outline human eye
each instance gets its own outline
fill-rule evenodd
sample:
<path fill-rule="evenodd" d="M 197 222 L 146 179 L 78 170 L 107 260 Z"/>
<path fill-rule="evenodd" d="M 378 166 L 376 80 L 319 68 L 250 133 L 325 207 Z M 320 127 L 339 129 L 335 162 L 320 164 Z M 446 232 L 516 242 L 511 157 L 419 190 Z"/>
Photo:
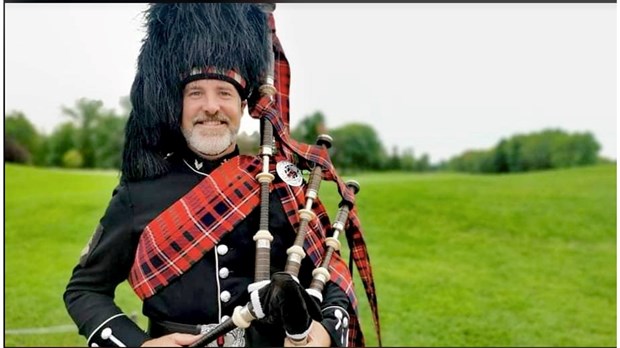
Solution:
<path fill-rule="evenodd" d="M 196 88 L 191 88 L 193 89 L 189 89 L 186 93 L 186 96 L 189 97 L 197 97 L 201 95 L 201 91 L 200 90 Z"/>
<path fill-rule="evenodd" d="M 232 97 L 233 95 L 232 91 L 229 89 L 220 89 L 220 95 L 224 97 Z"/>

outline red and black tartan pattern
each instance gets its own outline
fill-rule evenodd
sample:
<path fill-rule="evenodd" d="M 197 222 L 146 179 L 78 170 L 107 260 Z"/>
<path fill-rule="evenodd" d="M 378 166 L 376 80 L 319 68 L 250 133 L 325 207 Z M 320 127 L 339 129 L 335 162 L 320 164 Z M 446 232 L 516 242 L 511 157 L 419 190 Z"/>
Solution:
<path fill-rule="evenodd" d="M 246 218 L 251 211 L 260 203 L 259 188 L 254 177 L 261 170 L 261 163 L 259 158 L 244 156 L 238 156 L 228 161 L 204 179 L 194 188 L 147 225 L 141 236 L 128 280 L 135 292 L 143 300 L 153 295 L 187 270 L 218 242 L 224 234 L 231 231 L 238 222 Z"/>
<path fill-rule="evenodd" d="M 278 102 L 277 102 L 279 114 L 287 133 L 289 133 L 289 102 L 290 80 L 290 66 L 282 48 L 281 44 L 275 32 L 275 22 L 273 14 L 269 14 L 268 22 L 272 35 L 272 41 L 274 48 L 274 85 L 277 91 L 277 96 Z"/>
<path fill-rule="evenodd" d="M 275 31 L 275 21 L 272 13 L 268 15 L 268 23 L 271 34 L 274 58 L 274 86 L 277 91 L 275 97 L 275 104 L 272 105 L 277 108 L 277 114 L 281 122 L 285 133 L 289 134 L 289 101 L 290 79 L 290 66 Z M 280 140 L 276 138 L 276 148 L 282 151 L 280 155 L 284 157 L 290 162 L 294 162 L 292 153 L 288 148 L 281 146 Z M 260 102 L 255 105 L 249 105 L 249 112 L 250 116 L 256 119 L 263 117 L 262 110 L 255 107 L 266 102 L 262 98 Z"/>
<path fill-rule="evenodd" d="M 378 345 L 381 346 L 380 324 L 379 320 L 376 293 L 369 256 L 363 236 L 356 208 L 355 207 L 349 212 L 345 233 L 352 258 L 360 274 L 370 306 L 377 336 Z M 351 317 L 349 331 L 349 341 L 355 346 L 364 346 L 364 338 L 359 323 L 357 309 L 357 299 L 354 293 L 352 277 L 345 263 L 337 253 L 332 254 L 337 258 L 337 263 L 332 259 L 330 263 L 330 272 L 331 280 L 340 286 L 347 294 L 354 308 L 354 313 L 350 313 Z M 318 268 L 326 252 L 325 248 L 317 238 L 324 238 L 324 226 L 332 226 L 322 204 L 315 204 L 312 209 L 316 213 L 321 224 L 310 224 L 313 233 L 308 233 L 305 243 L 304 249 Z M 297 209 L 303 208 L 304 202 L 303 195 L 295 194 L 298 205 Z M 288 207 L 285 204 L 285 210 L 293 209 L 292 205 Z M 288 214 L 289 218 L 294 215 Z"/>
<path fill-rule="evenodd" d="M 212 66 L 207 66 L 203 67 L 199 67 L 193 68 L 190 73 L 181 76 L 181 80 L 184 80 L 192 76 L 196 75 L 221 76 L 232 82 L 236 82 L 242 89 L 246 88 L 247 84 L 246 80 L 239 73 L 234 70 L 227 70 Z"/>
<path fill-rule="evenodd" d="M 380 330 L 380 323 L 378 309 L 376 291 L 370 260 L 366 244 L 363 238 L 363 234 L 357 212 L 357 208 L 353 207 L 349 214 L 347 225 L 345 232 L 350 252 L 355 263 L 365 288 L 366 295 L 369 302 L 373 318 L 378 345 L 382 346 Z"/>
<path fill-rule="evenodd" d="M 340 196 L 354 207 L 355 195 L 347 189 L 346 185 L 339 177 L 330 159 L 329 154 L 325 148 L 321 146 L 300 143 L 289 137 L 289 101 L 290 67 L 276 33 L 275 26 L 275 21 L 272 14 L 269 14 L 269 24 L 272 34 L 274 57 L 274 84 L 278 92 L 274 101 L 268 97 L 262 97 L 255 104 L 250 106 L 250 115 L 254 118 L 265 118 L 271 122 L 278 136 L 276 144 L 286 158 L 292 161 L 293 153 L 310 162 L 320 165 L 323 169 L 323 179 L 336 182 Z M 349 221 L 346 235 L 350 250 L 366 292 L 373 317 L 378 343 L 381 347 L 380 324 L 375 285 L 369 258 L 357 212 L 355 208 L 349 213 Z M 349 342 L 355 342 L 363 345 L 363 339 L 360 331 L 360 342 L 356 341 L 355 337 L 350 337 Z M 356 330 L 350 328 L 350 332 Z M 360 324 L 356 322 L 354 326 Z"/>
<path fill-rule="evenodd" d="M 345 262 L 341 257 L 339 253 L 333 253 L 329 264 L 330 280 L 338 285 L 347 295 L 351 303 L 353 310 L 350 314 L 349 329 L 349 341 L 354 346 L 364 346 L 364 339 L 363 334 L 359 326 L 359 322 L 357 310 L 357 298 L 354 291 L 352 277 Z M 329 217 L 323 206 L 318 200 L 313 203 L 312 209 L 316 214 L 316 219 L 311 220 L 308 225 L 309 230 L 304 241 L 304 249 L 307 255 L 312 261 L 316 267 L 320 266 L 326 251 L 323 241 L 325 240 L 327 230 L 331 228 Z M 305 189 L 302 187 L 292 187 L 282 182 L 275 183 L 275 190 L 280 197 L 283 204 L 284 210 L 292 226 L 297 230 L 300 222 L 298 211 L 305 206 Z"/>
<path fill-rule="evenodd" d="M 338 178 L 334 167 L 329 159 L 329 155 L 326 149 L 321 146 L 300 143 L 296 141 L 289 136 L 289 103 L 290 77 L 290 66 L 276 33 L 274 15 L 269 13 L 269 26 L 272 33 L 272 37 L 274 58 L 274 86 L 276 87 L 277 93 L 273 101 L 269 96 L 262 96 L 255 104 L 251 105 L 249 114 L 254 118 L 259 119 L 264 117 L 269 120 L 274 127 L 279 138 L 276 145 L 285 145 L 277 147 L 284 152 L 284 156 L 291 161 L 293 152 L 311 163 L 315 163 L 322 166 L 324 170 L 324 179 L 336 181 L 340 195 L 347 201 L 353 205 L 355 201 L 354 195 L 346 189 L 344 182 Z"/>

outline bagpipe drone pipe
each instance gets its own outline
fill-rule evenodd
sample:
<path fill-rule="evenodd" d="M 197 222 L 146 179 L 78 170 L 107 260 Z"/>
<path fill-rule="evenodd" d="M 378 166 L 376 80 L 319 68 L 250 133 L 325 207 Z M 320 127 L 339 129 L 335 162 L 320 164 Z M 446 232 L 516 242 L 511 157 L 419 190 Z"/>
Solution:
<path fill-rule="evenodd" d="M 256 244 L 255 269 L 254 282 L 248 286 L 250 301 L 244 306 L 236 307 L 231 317 L 224 321 L 192 343 L 190 347 L 205 346 L 236 328 L 248 328 L 254 320 L 275 317 L 281 322 L 290 342 L 295 345 L 306 345 L 313 320 L 320 321 L 322 317 L 320 306 L 323 299 L 323 289 L 330 278 L 329 267 L 332 256 L 340 250 L 339 235 L 345 231 L 350 212 L 354 209 L 355 195 L 361 188 L 356 181 L 343 182 L 337 175 L 329 157 L 328 149 L 332 146 L 332 139 L 327 135 L 319 135 L 315 145 L 301 144 L 290 138 L 288 132 L 288 101 L 282 102 L 282 95 L 288 96 L 288 71 L 281 73 L 283 59 L 287 70 L 288 65 L 276 35 L 273 17 L 275 3 L 264 3 L 259 6 L 269 17 L 270 40 L 269 67 L 254 99 L 249 101 L 251 116 L 261 120 L 261 141 L 259 155 L 262 159 L 262 171 L 255 177 L 260 186 L 260 213 L 259 228 L 253 238 Z M 287 261 L 283 271 L 270 274 L 270 247 L 273 237 L 269 229 L 269 204 L 270 186 L 275 177 L 270 171 L 270 162 L 274 157 L 276 151 L 295 153 L 302 168 L 311 171 L 305 193 L 305 206 L 299 210 L 299 222 L 294 243 L 287 251 Z M 335 181 L 342 199 L 335 219 L 331 227 L 332 235 L 324 239 L 325 245 L 321 264 L 313 271 L 310 286 L 306 289 L 299 283 L 298 276 L 302 261 L 306 255 L 304 244 L 307 237 L 310 222 L 317 217 L 312 207 L 318 196 L 320 184 L 323 179 Z M 371 306 L 379 345 L 381 344 L 372 275 L 368 263 L 365 274 L 361 274 Z M 367 256 L 361 235 L 357 238 L 363 245 L 363 254 Z M 350 247 L 352 241 L 347 237 Z"/>

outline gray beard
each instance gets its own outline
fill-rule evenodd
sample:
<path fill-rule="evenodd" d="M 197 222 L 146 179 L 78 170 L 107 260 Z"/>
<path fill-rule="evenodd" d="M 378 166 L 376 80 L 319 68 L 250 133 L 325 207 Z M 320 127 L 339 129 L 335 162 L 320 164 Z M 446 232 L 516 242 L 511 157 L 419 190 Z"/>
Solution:
<path fill-rule="evenodd" d="M 205 135 L 195 128 L 190 129 L 192 130 L 182 130 L 184 136 L 190 149 L 209 156 L 215 156 L 222 153 L 236 142 L 237 134 L 238 130 L 227 129 L 227 131 L 222 134 L 209 134 Z"/>

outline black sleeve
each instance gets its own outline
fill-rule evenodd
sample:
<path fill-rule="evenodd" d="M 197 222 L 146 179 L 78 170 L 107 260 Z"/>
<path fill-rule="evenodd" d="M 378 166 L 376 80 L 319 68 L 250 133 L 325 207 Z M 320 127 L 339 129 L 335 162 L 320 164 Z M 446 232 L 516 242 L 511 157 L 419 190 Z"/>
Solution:
<path fill-rule="evenodd" d="M 323 292 L 323 300 L 321 304 L 323 319 L 321 323 L 330 335 L 333 346 L 343 347 L 348 345 L 348 326 L 350 318 L 349 315 L 348 310 L 350 306 L 350 301 L 344 291 L 336 284 L 331 281 L 328 281 Z"/>
<path fill-rule="evenodd" d="M 114 302 L 114 296 L 116 287 L 127 278 L 132 265 L 139 236 L 139 232 L 133 230 L 131 202 L 126 186 L 122 184 L 113 191 L 113 196 L 105 213 L 89 242 L 82 252 L 79 262 L 74 269 L 64 294 L 64 299 L 67 310 L 78 327 L 80 334 L 88 338 L 88 346 L 139 346 L 150 337 L 136 324 L 126 316 Z"/>

